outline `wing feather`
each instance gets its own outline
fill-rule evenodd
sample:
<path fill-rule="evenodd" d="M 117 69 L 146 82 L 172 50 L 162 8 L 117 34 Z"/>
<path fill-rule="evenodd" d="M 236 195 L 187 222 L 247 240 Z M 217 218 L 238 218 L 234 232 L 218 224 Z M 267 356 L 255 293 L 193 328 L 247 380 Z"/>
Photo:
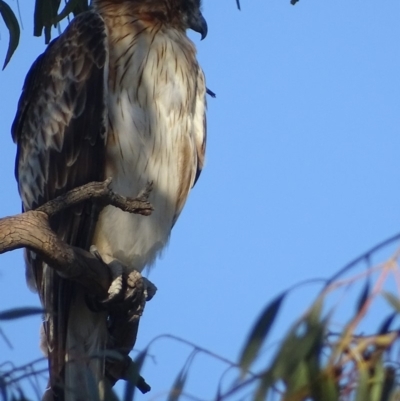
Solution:
<path fill-rule="evenodd" d="M 207 106 L 206 97 L 206 90 L 204 73 L 200 67 L 198 67 L 198 74 L 195 109 L 194 124 L 194 137 L 197 159 L 196 171 L 194 177 L 193 186 L 195 185 L 200 175 L 204 165 L 205 159 L 205 155 L 207 135 L 206 110 Z"/>
<path fill-rule="evenodd" d="M 76 17 L 61 36 L 53 41 L 42 55 L 37 58 L 26 77 L 16 116 L 12 126 L 12 136 L 17 145 L 17 153 L 15 171 L 24 210 L 33 209 L 73 188 L 89 182 L 103 179 L 105 158 L 106 128 L 107 115 L 105 106 L 107 63 L 108 57 L 107 52 L 105 24 L 99 14 L 89 11 Z M 42 301 L 48 313 L 45 318 L 44 330 L 47 338 L 52 386 L 62 377 L 65 361 L 65 351 L 68 321 L 68 309 L 77 290 L 77 285 L 63 280 L 41 261 L 38 256 L 29 251 L 26 255 L 28 269 L 33 276 Z M 72 245 L 87 248 L 90 244 L 96 212 L 91 202 L 66 211 L 51 222 L 52 227 L 64 240 Z"/>

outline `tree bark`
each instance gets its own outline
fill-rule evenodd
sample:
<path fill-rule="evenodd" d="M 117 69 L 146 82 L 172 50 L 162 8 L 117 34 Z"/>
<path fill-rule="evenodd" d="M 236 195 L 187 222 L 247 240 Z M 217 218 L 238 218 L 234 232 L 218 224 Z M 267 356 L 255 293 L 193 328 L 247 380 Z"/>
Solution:
<path fill-rule="evenodd" d="M 90 295 L 98 301 L 98 306 L 109 310 L 110 326 L 110 342 L 107 349 L 117 351 L 122 358 L 108 360 L 106 367 L 106 373 L 112 385 L 119 379 L 130 379 L 130 372 L 137 370 L 134 363 L 128 355 L 135 343 L 140 317 L 143 311 L 146 300 L 154 294 L 156 287 L 150 283 L 137 272 L 124 273 L 122 291 L 116 299 L 110 299 L 109 289 L 113 281 L 109 266 L 98 257 L 87 251 L 70 245 L 62 241 L 50 227 L 49 219 L 56 214 L 83 201 L 91 200 L 104 206 L 112 205 L 130 213 L 141 214 L 145 216 L 150 215 L 153 209 L 148 199 L 153 185 L 149 184 L 136 198 L 127 198 L 114 193 L 110 188 L 111 178 L 103 182 L 93 182 L 74 189 L 66 194 L 48 202 L 35 210 L 0 219 L 0 254 L 21 248 L 27 248 L 40 255 L 43 261 L 58 272 L 64 279 L 76 281 L 85 287 Z M 136 374 L 136 386 L 143 392 L 148 392 L 150 388 L 143 378 Z M 153 293 L 148 293 L 147 288 L 151 289 Z"/>
<path fill-rule="evenodd" d="M 130 213 L 141 214 L 145 216 L 150 215 L 153 209 L 147 198 L 151 190 L 151 184 L 136 198 L 126 198 L 114 193 L 110 188 L 111 178 L 103 182 L 93 182 L 72 190 L 66 194 L 48 202 L 37 209 L 16 215 L 0 219 L 0 254 L 25 247 L 37 253 L 46 263 L 57 271 L 63 278 L 77 281 L 82 285 L 94 296 L 100 299 L 107 299 L 108 291 L 112 281 L 108 266 L 89 252 L 79 248 L 71 246 L 59 239 L 57 235 L 50 229 L 49 218 L 71 206 L 87 200 L 92 200 L 105 205 L 112 205 Z"/>

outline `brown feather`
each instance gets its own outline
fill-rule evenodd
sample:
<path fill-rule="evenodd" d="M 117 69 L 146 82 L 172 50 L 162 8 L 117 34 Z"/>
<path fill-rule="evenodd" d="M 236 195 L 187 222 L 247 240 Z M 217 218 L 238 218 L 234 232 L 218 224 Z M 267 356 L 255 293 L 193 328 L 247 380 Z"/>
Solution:
<path fill-rule="evenodd" d="M 34 209 L 49 200 L 73 188 L 91 181 L 103 179 L 105 144 L 106 139 L 104 94 L 104 72 L 106 60 L 105 27 L 101 18 L 97 13 L 89 12 L 76 17 L 61 37 L 53 41 L 33 65 L 27 76 L 12 129 L 13 140 L 17 143 L 16 173 L 24 210 Z M 67 336 L 68 324 L 70 306 L 80 289 L 78 285 L 63 280 L 36 255 L 27 250 L 27 269 L 32 271 L 41 300 L 47 312 L 44 325 L 47 340 L 52 388 L 55 392 L 55 399 L 62 400 L 62 391 L 57 391 L 57 385 L 63 382 Z M 93 233 L 93 206 L 90 202 L 64 212 L 51 221 L 52 227 L 62 239 L 73 245 L 88 249 Z"/>

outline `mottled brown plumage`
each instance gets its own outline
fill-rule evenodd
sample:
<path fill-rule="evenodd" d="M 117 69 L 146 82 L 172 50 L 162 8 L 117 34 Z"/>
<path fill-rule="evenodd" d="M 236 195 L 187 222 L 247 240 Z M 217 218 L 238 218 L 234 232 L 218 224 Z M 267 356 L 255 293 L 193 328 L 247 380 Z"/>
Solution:
<path fill-rule="evenodd" d="M 204 162 L 205 140 L 205 85 L 203 73 L 197 62 L 195 46 L 186 36 L 186 29 L 192 28 L 205 36 L 207 27 L 201 14 L 199 0 L 95 0 L 92 10 L 76 17 L 62 35 L 52 43 L 33 65 L 27 76 L 12 129 L 13 139 L 18 145 L 16 173 L 24 210 L 33 209 L 56 196 L 85 183 L 113 176 L 113 190 L 127 196 L 135 196 L 150 180 L 155 184 L 150 200 L 156 211 L 149 217 L 129 215 L 111 206 L 100 211 L 90 202 L 65 212 L 52 221 L 53 228 L 67 243 L 87 249 L 94 243 L 105 261 L 119 260 L 130 270 L 141 270 L 153 262 L 168 240 L 170 231 L 183 207 L 190 189 L 197 179 Z M 88 305 L 85 294 L 79 285 L 68 282 L 59 277 L 34 254 L 27 251 L 27 267 L 47 311 L 44 324 L 50 368 L 50 388 L 45 399 L 76 401 L 88 400 L 91 388 L 88 375 L 93 375 L 98 383 L 100 397 L 103 390 L 104 358 L 90 358 L 93 354 L 105 349 L 108 339 L 107 312 L 94 312 Z"/>

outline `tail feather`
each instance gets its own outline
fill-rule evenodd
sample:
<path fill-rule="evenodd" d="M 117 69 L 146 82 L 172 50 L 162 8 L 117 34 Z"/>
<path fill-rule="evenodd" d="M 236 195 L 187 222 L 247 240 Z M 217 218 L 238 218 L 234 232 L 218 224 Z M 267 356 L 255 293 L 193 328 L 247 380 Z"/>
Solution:
<path fill-rule="evenodd" d="M 65 401 L 74 401 L 103 400 L 105 389 L 104 377 L 105 365 L 104 351 L 107 343 L 107 335 L 108 331 L 106 326 L 107 316 L 105 312 L 93 312 L 87 307 L 84 290 L 80 287 L 70 305 L 66 343 L 64 382 L 65 384 Z"/>

